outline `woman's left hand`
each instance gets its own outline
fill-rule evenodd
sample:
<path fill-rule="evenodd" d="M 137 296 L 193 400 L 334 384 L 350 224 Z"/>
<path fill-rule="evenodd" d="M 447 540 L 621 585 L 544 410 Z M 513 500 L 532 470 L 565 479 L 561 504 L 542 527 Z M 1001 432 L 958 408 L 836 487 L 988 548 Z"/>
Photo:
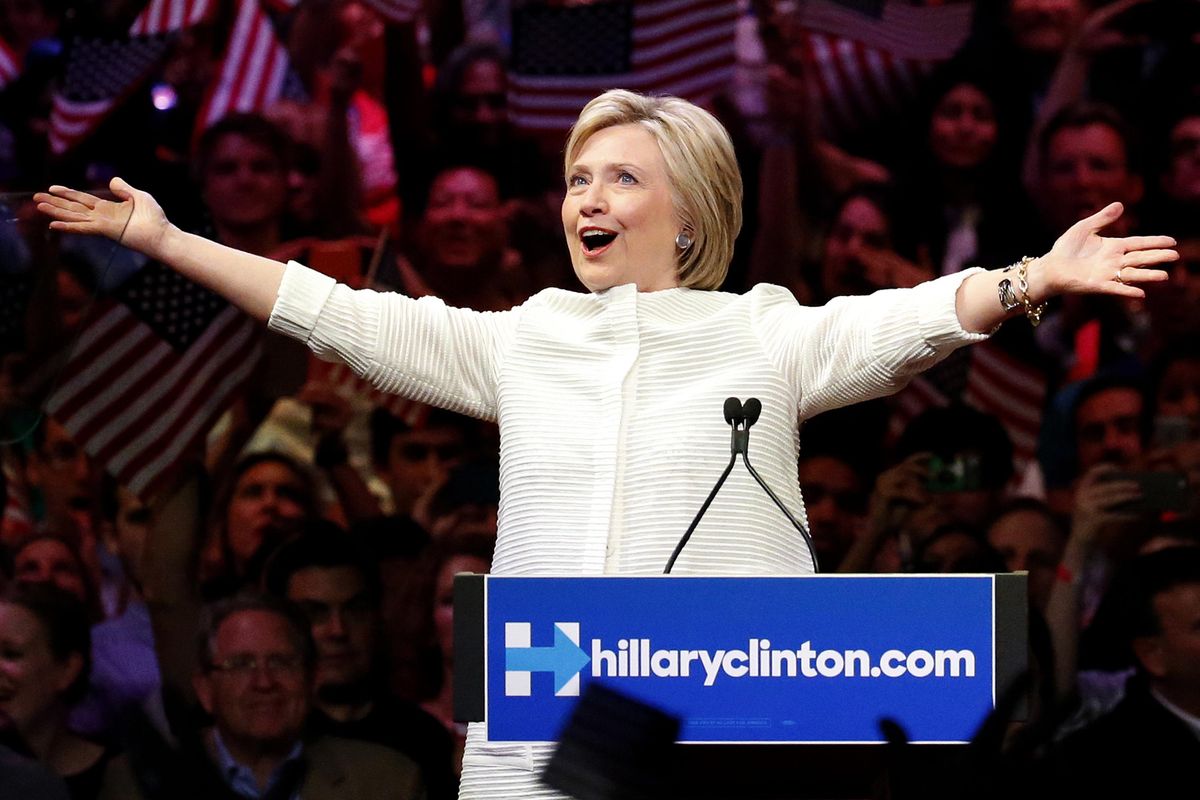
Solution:
<path fill-rule="evenodd" d="M 1168 236 L 1136 236 L 1113 238 L 1101 236 L 1100 231 L 1123 214 L 1123 204 L 1115 202 L 1096 213 L 1074 224 L 1057 240 L 1048 254 L 1042 258 L 1043 270 L 1041 291 L 1037 293 L 1039 302 L 1051 296 L 1062 294 L 1105 294 L 1131 298 L 1144 298 L 1146 293 L 1138 284 L 1167 281 L 1170 273 L 1154 267 L 1177 260 L 1176 241 Z"/>

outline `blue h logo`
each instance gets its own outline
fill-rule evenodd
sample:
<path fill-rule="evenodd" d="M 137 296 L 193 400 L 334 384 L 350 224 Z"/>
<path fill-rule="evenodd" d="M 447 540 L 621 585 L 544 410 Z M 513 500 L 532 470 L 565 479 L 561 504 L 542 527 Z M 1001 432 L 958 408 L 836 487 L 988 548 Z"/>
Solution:
<path fill-rule="evenodd" d="M 580 635 L 580 626 L 578 622 L 559 622 L 554 624 L 554 644 L 549 647 L 532 647 L 531 624 L 527 622 L 507 622 L 505 626 L 505 652 L 506 656 L 505 695 L 522 697 L 531 695 L 531 676 L 533 672 L 550 672 L 554 674 L 555 696 L 580 696 L 579 673 L 591 658 L 579 647 Z"/>

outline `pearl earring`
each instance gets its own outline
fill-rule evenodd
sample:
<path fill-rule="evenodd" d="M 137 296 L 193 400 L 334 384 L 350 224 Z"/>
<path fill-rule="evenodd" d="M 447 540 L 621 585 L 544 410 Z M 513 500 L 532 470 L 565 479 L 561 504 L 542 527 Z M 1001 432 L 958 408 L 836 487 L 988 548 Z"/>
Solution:
<path fill-rule="evenodd" d="M 685 250 L 689 248 L 692 243 L 692 239 L 686 231 L 682 231 L 675 237 L 675 243 L 678 249 Z"/>

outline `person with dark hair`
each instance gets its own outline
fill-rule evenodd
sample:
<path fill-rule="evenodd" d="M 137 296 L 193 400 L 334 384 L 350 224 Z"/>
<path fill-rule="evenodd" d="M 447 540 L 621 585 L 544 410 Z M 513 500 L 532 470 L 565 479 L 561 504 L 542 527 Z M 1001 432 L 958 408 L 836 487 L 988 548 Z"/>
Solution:
<path fill-rule="evenodd" d="M 1048 602 L 1056 571 L 1066 543 L 1066 534 L 1061 521 L 1042 500 L 1026 497 L 1008 501 L 997 510 L 985 528 L 987 541 L 1004 559 L 1006 570 L 1010 572 L 1024 571 L 1028 573 L 1028 592 L 1031 607 L 1042 611 Z"/>
<path fill-rule="evenodd" d="M 819 264 L 818 297 L 825 300 L 848 294 L 867 294 L 879 289 L 912 286 L 931 277 L 932 271 L 913 262 L 897 252 L 899 219 L 893 190 L 885 184 L 862 184 L 847 192 L 839 199 L 824 241 Z"/>
<path fill-rule="evenodd" d="M 400 290 L 412 297 L 435 296 L 454 306 L 485 311 L 503 311 L 521 303 L 534 291 L 521 253 L 512 246 L 507 212 L 497 179 L 493 173 L 482 167 L 465 164 L 450 164 L 435 174 L 414 233 L 415 247 L 408 257 L 399 260 Z"/>
<path fill-rule="evenodd" d="M 424 409 L 408 418 L 398 416 L 385 408 L 376 408 L 371 414 L 369 422 L 371 458 L 376 471 L 389 490 L 393 512 L 385 519 L 377 507 L 369 514 L 351 512 L 350 519 L 359 525 L 356 529 L 377 544 L 385 534 L 380 526 L 405 528 L 408 524 L 402 519 L 417 520 L 423 528 L 429 525 L 428 503 L 431 495 L 446 481 L 454 467 L 477 452 L 486 451 L 492 443 L 491 426 L 473 421 L 437 408 Z M 427 537 L 420 537 L 420 547 L 427 543 Z"/>
<path fill-rule="evenodd" d="M 455 774 L 461 772 L 462 760 L 466 737 L 466 726 L 455 721 L 453 711 L 454 647 L 454 625 L 453 590 L 454 576 L 460 573 L 484 574 L 490 572 L 495 541 L 493 537 L 469 533 L 455 534 L 451 533 L 438 540 L 434 545 L 429 561 L 433 578 L 430 609 L 437 656 L 435 662 L 437 671 L 428 694 L 423 700 L 422 707 L 437 719 L 453 737 L 455 744 L 453 763 Z"/>
<path fill-rule="evenodd" d="M 526 135 L 512 123 L 508 106 L 508 59 L 498 46 L 484 42 L 467 42 L 454 49 L 441 66 L 432 94 L 432 127 L 437 139 L 426 168 L 432 168 L 431 175 L 451 164 L 466 161 L 496 176 L 502 194 L 508 197 L 535 198 L 555 187 L 555 176 L 545 166 L 546 162 L 536 141 Z"/>
<path fill-rule="evenodd" d="M 274 548 L 298 530 L 304 522 L 318 517 L 313 479 L 306 469 L 285 454 L 274 452 L 260 452 L 246 455 L 236 463 L 228 479 L 222 497 L 218 499 L 214 533 L 205 554 L 208 561 L 204 581 L 208 586 L 204 594 L 210 597 L 233 593 L 238 587 L 256 584 L 264 562 Z"/>
<path fill-rule="evenodd" d="M 1011 117 L 1007 83 L 993 69 L 965 56 L 943 64 L 924 86 L 924 104 L 916 117 L 920 126 L 913 134 L 913 147 L 905 149 L 896 180 L 904 205 L 895 223 L 935 274 L 948 274 L 977 264 L 1011 262 L 1035 246 L 1036 216 L 1016 177 L 1014 140 L 1022 134 Z"/>
<path fill-rule="evenodd" d="M 371 549 L 378 561 L 378 568 L 384 579 L 380 610 L 385 627 L 392 633 L 386 643 L 390 690 L 398 696 L 413 701 L 421 695 L 421 656 L 428 633 L 426 602 L 433 577 L 428 565 L 428 549 L 441 515 L 459 511 L 459 497 L 439 504 L 433 494 L 442 494 L 453 472 L 462 459 L 481 447 L 480 423 L 434 408 L 410 422 L 380 407 L 372 412 L 370 420 L 370 438 L 373 464 L 390 491 L 393 505 L 392 513 L 384 515 L 376 500 L 364 491 L 345 493 L 346 484 L 361 483 L 361 479 L 343 467 L 333 474 L 351 521 L 351 532 Z M 363 497 L 362 503 L 350 504 L 351 497 Z"/>
<path fill-rule="evenodd" d="M 1136 233 L 1141 226 L 1140 207 L 1145 189 L 1131 127 L 1115 109 L 1099 103 L 1081 103 L 1064 108 L 1043 128 L 1038 143 L 1041 158 L 1035 195 L 1046 239 L 1062 222 L 1079 214 L 1089 214 L 1116 201 L 1128 210 L 1114 231 L 1123 237 Z M 1036 343 L 1062 374 L 1079 379 L 1112 365 L 1136 359 L 1146 332 L 1136 321 L 1136 306 L 1117 298 L 1069 297 L 1036 331 Z"/>
<path fill-rule="evenodd" d="M 396 798 L 414 800 L 425 797 L 418 768 L 396 751 L 366 743 L 305 735 L 317 656 L 306 617 L 294 606 L 273 596 L 250 594 L 228 598 L 206 607 L 201 617 L 196 666 L 192 681 L 196 697 L 213 724 L 197 737 L 189 730 L 175 731 L 181 746 L 151 760 L 138 751 L 114 762 L 105 777 L 103 797 L 124 800 L 270 798 Z"/>
<path fill-rule="evenodd" d="M 285 240 L 284 224 L 288 198 L 288 164 L 286 158 L 291 148 L 290 140 L 280 128 L 260 115 L 233 112 L 206 129 L 197 142 L 193 164 L 202 199 L 218 239 L 232 246 L 267 255 Z"/>
<path fill-rule="evenodd" d="M 51 584 L 76 597 L 86 610 L 90 621 L 98 622 L 104 617 L 94 573 L 85 561 L 76 543 L 63 536 L 49 533 L 39 533 L 25 538 L 13 550 L 13 575 L 16 582 L 31 584 Z"/>
<path fill-rule="evenodd" d="M 1144 381 L 1139 370 L 1114 370 L 1101 371 L 1087 379 L 1069 384 L 1058 392 L 1047 406 L 1044 423 L 1039 435 L 1038 455 L 1047 488 L 1047 500 L 1057 513 L 1071 513 L 1077 486 L 1087 473 L 1100 465 L 1129 466 L 1147 449 L 1149 428 L 1148 406 L 1144 394 Z"/>
<path fill-rule="evenodd" d="M 1170 271 L 1170 282 L 1159 290 L 1147 293 L 1146 316 L 1151 328 L 1144 348 L 1150 361 L 1158 360 L 1163 351 L 1200 340 L 1200 317 L 1193 312 L 1200 306 L 1200 230 L 1184 230 L 1177 234 L 1179 258 Z"/>
<path fill-rule="evenodd" d="M 913 572 L 948 574 L 973 573 L 997 573 L 1007 570 L 1002 555 L 986 541 L 974 527 L 960 523 L 949 523 L 940 526 L 917 544 L 913 554 Z"/>
<path fill-rule="evenodd" d="M 469 534 L 495 539 L 500 498 L 499 483 L 499 465 L 494 457 L 478 457 L 462 462 L 451 469 L 444 482 L 429 497 L 427 513 L 431 535 L 437 540 L 451 534 L 465 535 Z"/>
<path fill-rule="evenodd" d="M 1075 443 L 1076 474 L 1081 476 L 1099 465 L 1131 466 L 1146 448 L 1148 420 L 1142 380 L 1119 375 L 1107 375 L 1094 378 L 1083 385 L 1075 396 L 1071 417 Z"/>
<path fill-rule="evenodd" d="M 72 730 L 102 741 L 118 741 L 134 717 L 149 707 L 153 716 L 162 717 L 156 701 L 161 682 L 149 609 L 144 601 L 145 554 L 151 521 L 151 509 L 135 495 L 106 474 L 100 497 L 105 542 L 118 558 L 125 581 L 119 611 L 92 628 L 92 667 L 87 695 L 71 710 L 70 723 Z"/>
<path fill-rule="evenodd" d="M 411 703 L 388 693 L 380 611 L 381 586 L 378 567 L 371 552 L 332 523 L 323 522 L 309 525 L 301 535 L 280 547 L 269 561 L 263 583 L 271 594 L 288 599 L 303 611 L 310 622 L 316 649 L 315 694 L 309 724 L 311 732 L 376 743 L 395 749 L 412 759 L 422 770 L 430 800 L 452 800 L 456 795 L 456 780 L 451 770 L 451 740 L 437 720 Z"/>
<path fill-rule="evenodd" d="M 1184 443 L 1200 440 L 1200 343 L 1193 339 L 1179 341 L 1163 349 L 1156 357 L 1150 371 L 1148 392 L 1151 408 L 1149 445 L 1153 447 L 1170 447 Z"/>
<path fill-rule="evenodd" d="M 1160 125 L 1155 125 L 1152 133 L 1150 155 L 1154 157 L 1148 171 L 1156 179 L 1148 185 L 1148 211 L 1174 231 L 1177 238 L 1197 238 L 1200 234 L 1200 107 L 1200 98 L 1192 94 L 1179 101 Z"/>
<path fill-rule="evenodd" d="M 1137 671 L 1127 684 L 1123 700 L 1111 711 L 1053 746 L 1043 760 L 1040 787 L 1047 797 L 1091 797 L 1114 796 L 1168 798 L 1193 796 L 1195 787 L 1195 764 L 1200 755 L 1200 602 L 1200 547 L 1170 548 L 1136 558 L 1114 580 L 1112 590 L 1121 598 L 1120 642 L 1128 648 Z"/>
<path fill-rule="evenodd" d="M 89 622 L 82 603 L 74 595 L 49 584 L 18 584 L 0 596 L 0 712 L 10 719 L 32 755 L 64 779 L 73 800 L 95 800 L 105 766 L 113 754 L 102 745 L 74 734 L 67 727 L 68 710 L 86 691 L 90 662 Z"/>
<path fill-rule="evenodd" d="M 1134 210 L 1144 194 L 1144 184 L 1139 172 L 1139 162 L 1131 128 L 1116 109 L 1100 103 L 1079 103 L 1065 108 L 1047 122 L 1037 142 L 1040 156 L 1040 198 L 1049 231 L 1057 229 L 1064 220 L 1072 220 L 1095 211 L 1114 201 L 1122 202 L 1131 213 L 1120 222 L 1119 230 L 1125 235 L 1138 225 Z"/>
<path fill-rule="evenodd" d="M 807 448 L 801 454 L 799 466 L 799 479 L 809 523 L 815 533 L 813 539 L 819 561 L 832 571 L 836 571 L 853 545 L 862 534 L 866 521 L 868 489 L 856 466 L 847 458 L 835 452 L 815 452 Z"/>
<path fill-rule="evenodd" d="M 95 568 L 98 507 L 97 505 L 100 471 L 90 455 L 80 446 L 66 428 L 51 417 L 42 417 L 34 428 L 26 473 L 30 485 L 37 490 L 43 504 L 39 529 L 78 541 L 80 553 Z"/>

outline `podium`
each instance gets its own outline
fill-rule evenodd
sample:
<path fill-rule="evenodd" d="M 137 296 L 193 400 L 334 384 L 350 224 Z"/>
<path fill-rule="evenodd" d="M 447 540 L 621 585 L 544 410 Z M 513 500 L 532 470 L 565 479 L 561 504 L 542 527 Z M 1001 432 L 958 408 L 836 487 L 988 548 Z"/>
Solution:
<path fill-rule="evenodd" d="M 507 742 L 556 742 L 590 684 L 599 684 L 679 719 L 679 758 L 699 780 L 690 797 L 857 796 L 863 787 L 846 787 L 847 795 L 822 780 L 859 772 L 865 779 L 886 755 L 881 720 L 891 720 L 927 753 L 969 742 L 1005 690 L 1027 671 L 1026 573 L 991 575 L 820 575 L 800 577 L 628 577 L 536 578 L 459 575 L 455 585 L 455 714 L 460 721 L 487 721 L 488 739 Z"/>

